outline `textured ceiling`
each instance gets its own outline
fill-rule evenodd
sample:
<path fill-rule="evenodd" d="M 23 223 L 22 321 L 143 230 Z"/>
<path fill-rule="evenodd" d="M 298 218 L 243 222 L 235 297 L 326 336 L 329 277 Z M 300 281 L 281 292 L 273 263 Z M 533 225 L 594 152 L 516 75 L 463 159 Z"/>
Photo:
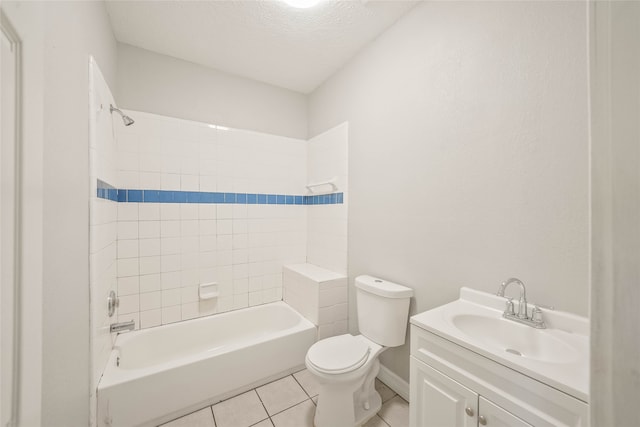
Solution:
<path fill-rule="evenodd" d="M 379 35 L 415 5 L 416 1 L 346 1 L 326 0 L 310 9 L 295 9 L 280 1 L 126 1 L 108 0 L 106 4 L 113 30 L 118 41 L 303 93 L 309 93 L 340 68 L 360 49 Z"/>

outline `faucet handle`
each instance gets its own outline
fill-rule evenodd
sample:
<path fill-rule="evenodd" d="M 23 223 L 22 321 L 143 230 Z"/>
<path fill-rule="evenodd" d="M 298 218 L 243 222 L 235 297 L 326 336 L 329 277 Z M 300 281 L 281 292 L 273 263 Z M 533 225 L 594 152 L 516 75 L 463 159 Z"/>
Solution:
<path fill-rule="evenodd" d="M 515 315 L 515 313 L 513 299 L 512 297 L 507 297 L 507 299 L 504 314 L 511 315 Z"/>
<path fill-rule="evenodd" d="M 555 310 L 554 306 L 551 306 L 543 304 L 533 303 L 535 309 L 539 309 L 541 308 L 549 310 Z"/>
<path fill-rule="evenodd" d="M 535 324 L 537 328 L 544 328 L 546 327 L 545 323 L 543 319 L 543 313 L 541 309 L 540 309 L 538 305 L 535 305 L 532 311 L 531 316 L 531 321 Z"/>

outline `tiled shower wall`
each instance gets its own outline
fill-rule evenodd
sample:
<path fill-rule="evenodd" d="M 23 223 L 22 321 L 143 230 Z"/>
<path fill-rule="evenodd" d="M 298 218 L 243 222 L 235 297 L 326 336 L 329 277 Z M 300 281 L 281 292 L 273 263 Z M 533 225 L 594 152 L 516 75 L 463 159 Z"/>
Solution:
<path fill-rule="evenodd" d="M 308 221 L 307 244 L 307 262 L 347 276 L 347 235 L 348 161 L 348 123 L 345 122 L 309 140 L 307 147 L 307 171 L 308 181 L 312 183 L 324 182 L 328 179 L 335 179 L 336 190 L 344 193 L 344 204 L 328 204 L 314 207 L 308 210 L 307 217 Z M 317 187 L 317 191 L 331 190 L 330 186 Z"/>
<path fill-rule="evenodd" d="M 118 204 L 117 284 L 120 300 L 119 321 L 133 320 L 143 328 L 274 301 L 282 299 L 282 265 L 306 262 L 307 206 L 302 204 L 156 203 L 127 202 Z M 235 201 L 236 193 L 242 194 L 243 202 L 247 202 L 245 194 L 306 195 L 307 150 L 305 141 L 241 130 L 226 128 L 132 111 L 127 113 L 137 121 L 132 127 L 116 126 L 119 188 L 168 191 L 163 195 L 170 197 L 169 191 L 208 192 L 224 192 Z M 219 297 L 211 300 L 199 300 L 198 284 L 216 281 Z"/>

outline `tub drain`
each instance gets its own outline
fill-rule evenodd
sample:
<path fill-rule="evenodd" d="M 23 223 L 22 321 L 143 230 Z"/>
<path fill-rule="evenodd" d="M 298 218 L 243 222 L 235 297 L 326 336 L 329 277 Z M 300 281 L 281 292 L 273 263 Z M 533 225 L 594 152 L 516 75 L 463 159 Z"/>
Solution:
<path fill-rule="evenodd" d="M 522 356 L 522 353 L 518 351 L 513 349 L 507 348 L 505 351 L 512 354 L 519 356 Z"/>

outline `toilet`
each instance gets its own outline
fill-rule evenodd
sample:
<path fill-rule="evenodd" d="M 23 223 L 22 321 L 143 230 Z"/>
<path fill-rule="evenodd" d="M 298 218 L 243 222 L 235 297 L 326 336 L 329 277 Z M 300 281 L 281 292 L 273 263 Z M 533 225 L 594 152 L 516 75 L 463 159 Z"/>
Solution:
<path fill-rule="evenodd" d="M 362 425 L 380 410 L 382 403 L 380 395 L 375 389 L 375 380 L 380 368 L 379 355 L 389 347 L 401 346 L 405 342 L 409 305 L 413 289 L 370 276 L 362 275 L 355 279 L 358 321 L 361 334 L 355 336 L 347 334 L 332 337 L 321 340 L 312 345 L 306 354 L 305 363 L 308 371 L 316 378 L 320 388 L 314 421 L 315 427 L 353 427 Z"/>

